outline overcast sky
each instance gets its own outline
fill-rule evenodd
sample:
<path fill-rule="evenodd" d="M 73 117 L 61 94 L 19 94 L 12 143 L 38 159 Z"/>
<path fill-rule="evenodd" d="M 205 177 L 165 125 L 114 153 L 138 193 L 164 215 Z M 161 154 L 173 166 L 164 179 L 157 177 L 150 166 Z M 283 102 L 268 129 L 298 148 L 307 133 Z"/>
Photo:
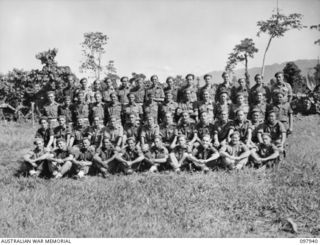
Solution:
<path fill-rule="evenodd" d="M 60 65 L 68 65 L 80 77 L 79 68 L 81 57 L 81 43 L 84 32 L 100 31 L 108 35 L 109 39 L 104 60 L 105 65 L 110 60 L 114 60 L 120 76 L 129 75 L 133 72 L 141 72 L 147 75 L 158 74 L 161 80 L 170 75 L 192 73 L 200 75 L 213 70 L 220 70 L 224 69 L 228 55 L 236 44 L 241 40 L 248 37 L 253 38 L 259 51 L 255 58 L 249 61 L 249 67 L 261 66 L 263 53 L 269 37 L 264 35 L 257 37 L 257 21 L 268 19 L 276 5 L 276 0 L 170 0 L 119 0 L 115 1 L 39 0 L 0 0 L 0 72 L 6 72 L 14 67 L 26 69 L 41 68 L 40 61 L 34 58 L 36 53 L 55 47 L 59 50 L 57 60 Z M 320 36 L 318 31 L 306 29 L 302 31 L 289 31 L 284 38 L 274 40 L 271 46 L 266 63 L 270 64 L 299 59 L 316 59 L 320 54 L 319 47 L 312 43 Z M 320 24 L 320 0 L 279 0 L 279 7 L 286 14 L 294 12 L 303 13 L 305 25 Z"/>

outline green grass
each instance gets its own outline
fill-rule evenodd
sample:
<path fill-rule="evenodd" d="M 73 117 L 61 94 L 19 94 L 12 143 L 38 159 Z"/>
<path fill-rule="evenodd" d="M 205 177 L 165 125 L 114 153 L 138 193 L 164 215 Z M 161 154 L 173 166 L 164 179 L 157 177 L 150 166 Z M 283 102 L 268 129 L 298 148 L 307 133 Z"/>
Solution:
<path fill-rule="evenodd" d="M 199 173 L 163 174 L 120 176 L 113 176 L 109 179 L 90 177 L 82 181 L 78 181 L 70 179 L 54 180 L 36 179 L 13 176 L 19 168 L 18 160 L 32 145 L 32 140 L 36 129 L 27 125 L 9 124 L 0 126 L 0 237 L 320 237 L 320 161 L 320 117 L 295 118 L 295 133 L 289 139 L 288 156 L 278 170 L 260 173 L 252 169 L 229 173 L 222 171 L 203 175 Z M 291 218 L 298 226 L 298 233 L 294 234 L 279 229 L 282 219 Z"/>

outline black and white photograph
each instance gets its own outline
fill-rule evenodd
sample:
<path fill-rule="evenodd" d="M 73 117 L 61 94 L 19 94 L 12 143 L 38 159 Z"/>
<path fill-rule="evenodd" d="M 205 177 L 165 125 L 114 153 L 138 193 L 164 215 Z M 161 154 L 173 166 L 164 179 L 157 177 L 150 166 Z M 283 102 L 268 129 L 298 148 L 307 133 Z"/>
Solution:
<path fill-rule="evenodd" d="M 236 243 L 254 238 L 276 242 L 284 238 L 292 244 L 319 244 L 320 236 L 320 0 L 47 0 L 0 0 L 0 244 L 36 243 L 41 244 L 86 244 L 91 243 L 108 244 L 110 238 L 131 243 L 127 238 L 210 238 L 210 244 L 215 241 Z M 185 242 L 179 239 L 168 243 Z M 197 239 L 192 242 L 200 242 L 206 239 Z M 159 243 L 167 240 L 157 239 Z"/>

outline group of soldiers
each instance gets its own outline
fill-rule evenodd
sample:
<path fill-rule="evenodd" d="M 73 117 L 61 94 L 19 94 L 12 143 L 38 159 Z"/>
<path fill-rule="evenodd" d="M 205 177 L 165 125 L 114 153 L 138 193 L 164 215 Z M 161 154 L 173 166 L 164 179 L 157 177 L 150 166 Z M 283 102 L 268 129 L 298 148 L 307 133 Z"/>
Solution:
<path fill-rule="evenodd" d="M 284 155 L 286 138 L 293 130 L 292 111 L 290 104 L 293 95 L 291 86 L 283 80 L 283 72 L 277 72 L 275 76 L 276 82 L 270 87 L 266 86 L 261 75 L 254 76 L 255 84 L 252 88 L 248 88 L 245 79 L 240 78 L 236 86 L 231 85 L 229 73 L 222 73 L 223 82 L 215 85 L 210 74 L 204 76 L 205 85 L 199 88 L 195 86 L 195 75 L 189 74 L 185 77 L 186 85 L 176 88 L 174 78 L 168 76 L 165 87 L 161 86 L 156 75 L 150 77 L 151 85 L 146 89 L 143 77 L 132 79 L 122 76 L 120 86 L 116 88 L 112 79 L 108 78 L 101 82 L 95 81 L 90 89 L 86 78 L 80 79 L 80 87 L 67 86 L 63 91 L 63 104 L 55 101 L 56 91 L 47 91 L 48 103 L 43 106 L 42 116 L 39 121 L 40 127 L 36 133 L 34 143 L 36 147 L 24 156 L 26 172 L 32 176 L 41 176 L 46 170 L 53 179 L 69 176 L 79 179 L 89 174 L 98 174 L 104 177 L 118 173 L 131 174 L 135 172 L 182 171 L 201 171 L 206 172 L 222 168 L 227 170 L 242 169 L 245 165 L 260 168 L 274 167 Z"/>

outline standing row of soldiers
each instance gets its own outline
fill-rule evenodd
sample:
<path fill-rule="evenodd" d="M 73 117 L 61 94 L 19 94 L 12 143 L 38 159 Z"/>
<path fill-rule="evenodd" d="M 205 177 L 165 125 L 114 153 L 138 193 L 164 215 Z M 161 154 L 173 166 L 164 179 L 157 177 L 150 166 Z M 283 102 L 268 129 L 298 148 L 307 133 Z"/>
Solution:
<path fill-rule="evenodd" d="M 283 80 L 283 72 L 275 73 L 276 83 L 270 88 L 263 84 L 261 75 L 257 74 L 255 78 L 256 83 L 250 90 L 242 78 L 238 80 L 238 86 L 231 86 L 228 73 L 222 73 L 223 82 L 217 86 L 212 83 L 212 75 L 204 75 L 205 85 L 199 89 L 194 86 L 195 75 L 191 74 L 186 75 L 186 86 L 176 88 L 174 79 L 170 76 L 166 81 L 166 87 L 162 88 L 156 75 L 151 77 L 151 86 L 145 89 L 143 79 L 139 78 L 134 81 L 135 85 L 130 84 L 128 77 L 121 77 L 121 87 L 115 88 L 110 78 L 100 84 L 95 82 L 92 89 L 88 89 L 86 79 L 81 79 L 81 88 L 64 90 L 65 99 L 63 104 L 55 103 L 55 91 L 48 91 L 49 103 L 43 107 L 43 116 L 40 120 L 41 127 L 36 131 L 35 148 L 24 157 L 29 174 L 38 176 L 43 172 L 43 168 L 47 165 L 52 176 L 59 178 L 67 174 L 73 175 L 77 178 L 81 178 L 90 172 L 99 172 L 105 177 L 111 173 L 123 172 L 127 174 L 148 170 L 152 172 L 171 169 L 177 172 L 186 169 L 198 169 L 207 172 L 218 167 L 230 169 L 240 169 L 248 163 L 258 167 L 273 166 L 283 152 L 287 135 L 292 132 L 292 111 L 290 105 L 292 94 L 291 86 Z"/>

